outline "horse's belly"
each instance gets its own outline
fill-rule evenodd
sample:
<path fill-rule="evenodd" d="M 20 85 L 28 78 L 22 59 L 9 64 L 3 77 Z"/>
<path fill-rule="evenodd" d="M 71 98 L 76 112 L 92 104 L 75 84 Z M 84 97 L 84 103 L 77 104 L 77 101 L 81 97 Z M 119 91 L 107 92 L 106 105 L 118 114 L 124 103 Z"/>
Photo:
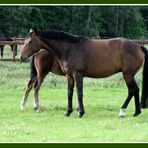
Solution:
<path fill-rule="evenodd" d="M 114 67 L 115 68 L 108 68 L 104 67 L 104 68 L 93 69 L 89 69 L 88 72 L 87 71 L 85 76 L 87 77 L 98 78 L 103 78 L 108 77 L 118 72 L 120 72 L 120 70 L 119 69 Z"/>
<path fill-rule="evenodd" d="M 98 73 L 100 74 L 86 74 L 85 77 L 98 78 L 105 78 L 110 76 L 116 73 L 118 72 L 115 72 L 115 73 L 109 74 L 107 73 L 108 74 L 101 73 L 103 74 Z"/>

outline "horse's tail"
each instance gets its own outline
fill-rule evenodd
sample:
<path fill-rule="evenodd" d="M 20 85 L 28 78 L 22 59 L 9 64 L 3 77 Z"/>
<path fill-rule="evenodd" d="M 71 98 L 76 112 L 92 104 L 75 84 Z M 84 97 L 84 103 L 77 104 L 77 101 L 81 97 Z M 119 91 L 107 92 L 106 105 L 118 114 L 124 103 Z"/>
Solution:
<path fill-rule="evenodd" d="M 36 77 L 37 75 L 37 71 L 35 67 L 34 61 L 35 57 L 36 54 L 35 54 L 31 57 L 30 62 L 30 79 L 32 79 Z"/>
<path fill-rule="evenodd" d="M 145 60 L 143 70 L 143 74 L 142 87 L 142 91 L 141 102 L 141 106 L 142 108 L 146 108 L 147 107 L 146 103 L 148 98 L 148 52 L 146 48 L 142 46 L 141 46 L 143 53 L 144 51 L 145 56 Z"/>

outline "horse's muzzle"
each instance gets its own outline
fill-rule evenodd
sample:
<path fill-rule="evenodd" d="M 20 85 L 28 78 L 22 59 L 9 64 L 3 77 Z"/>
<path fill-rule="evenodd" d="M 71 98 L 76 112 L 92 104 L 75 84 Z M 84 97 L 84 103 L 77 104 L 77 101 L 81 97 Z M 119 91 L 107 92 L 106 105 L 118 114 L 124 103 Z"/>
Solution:
<path fill-rule="evenodd" d="M 26 57 L 22 57 L 21 55 L 20 60 L 22 62 L 28 62 L 29 60 L 30 59 Z"/>

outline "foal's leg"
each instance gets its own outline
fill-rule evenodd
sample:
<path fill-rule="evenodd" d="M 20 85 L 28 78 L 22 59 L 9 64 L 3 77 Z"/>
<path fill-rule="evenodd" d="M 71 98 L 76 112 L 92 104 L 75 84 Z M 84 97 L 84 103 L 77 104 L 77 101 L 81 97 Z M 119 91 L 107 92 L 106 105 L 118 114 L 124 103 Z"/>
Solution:
<path fill-rule="evenodd" d="M 27 101 L 29 93 L 31 90 L 35 81 L 35 78 L 33 78 L 30 80 L 29 81 L 26 87 L 25 92 L 25 93 L 20 104 L 20 106 L 23 110 L 25 107 L 25 105 Z"/>
<path fill-rule="evenodd" d="M 77 91 L 78 101 L 78 105 L 79 109 L 78 116 L 81 118 L 85 113 L 83 103 L 83 76 L 79 73 L 75 73 L 74 77 L 75 77 Z"/>
<path fill-rule="evenodd" d="M 45 76 L 44 77 L 40 76 L 38 76 L 36 81 L 34 85 L 34 110 L 37 112 L 39 112 L 39 98 L 38 95 L 39 97 L 38 93 L 39 95 L 39 90 Z"/>
<path fill-rule="evenodd" d="M 73 91 L 74 85 L 74 81 L 73 77 L 67 75 L 68 85 L 68 109 L 65 115 L 66 116 L 68 117 L 73 111 L 72 103 Z"/>
<path fill-rule="evenodd" d="M 124 77 L 126 84 L 128 88 L 128 96 L 121 108 L 119 115 L 120 116 L 125 116 L 125 112 L 128 105 L 133 96 L 135 97 L 135 111 L 136 109 L 134 116 L 136 116 L 141 113 L 140 109 L 139 94 L 139 89 L 133 77 L 126 75 L 124 75 Z"/>

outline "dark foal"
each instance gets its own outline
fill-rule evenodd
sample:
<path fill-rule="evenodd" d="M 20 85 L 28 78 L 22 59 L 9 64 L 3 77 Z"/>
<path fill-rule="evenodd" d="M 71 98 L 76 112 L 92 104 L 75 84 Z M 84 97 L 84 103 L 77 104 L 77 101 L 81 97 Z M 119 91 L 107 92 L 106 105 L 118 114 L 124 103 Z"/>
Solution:
<path fill-rule="evenodd" d="M 101 78 L 108 77 L 116 73 L 121 72 L 126 83 L 128 90 L 128 95 L 124 103 L 121 108 L 119 115 L 124 117 L 125 111 L 129 103 L 133 96 L 135 100 L 135 110 L 134 117 L 141 113 L 139 97 L 139 89 L 135 80 L 135 74 L 137 73 L 144 63 L 143 78 L 142 104 L 143 108 L 147 97 L 148 87 L 148 77 L 147 79 L 148 71 L 148 53 L 145 48 L 140 46 L 136 43 L 123 38 L 119 38 L 99 40 L 91 39 L 86 37 L 74 35 L 61 31 L 43 31 L 31 30 L 25 41 L 24 47 L 21 51 L 21 59 L 28 58 L 26 53 L 31 51 L 36 52 L 40 50 L 41 48 L 45 49 L 54 53 L 59 60 L 62 70 L 66 74 L 68 82 L 68 107 L 67 111 L 66 116 L 68 116 L 73 112 L 72 103 L 72 97 L 73 95 L 74 81 L 76 84 L 78 98 L 79 112 L 79 117 L 82 117 L 84 113 L 83 98 L 83 77 Z"/>
<path fill-rule="evenodd" d="M 35 111 L 39 112 L 39 98 L 38 96 L 40 87 L 44 79 L 49 72 L 51 72 L 55 74 L 63 76 L 65 75 L 62 71 L 58 60 L 53 54 L 45 50 L 42 50 L 32 56 L 30 62 L 30 66 L 31 70 L 30 75 L 30 79 L 26 87 L 25 93 L 20 105 L 21 108 L 24 109 L 26 102 L 28 98 L 29 92 L 30 92 L 33 87 L 34 89 L 34 107 Z"/>

